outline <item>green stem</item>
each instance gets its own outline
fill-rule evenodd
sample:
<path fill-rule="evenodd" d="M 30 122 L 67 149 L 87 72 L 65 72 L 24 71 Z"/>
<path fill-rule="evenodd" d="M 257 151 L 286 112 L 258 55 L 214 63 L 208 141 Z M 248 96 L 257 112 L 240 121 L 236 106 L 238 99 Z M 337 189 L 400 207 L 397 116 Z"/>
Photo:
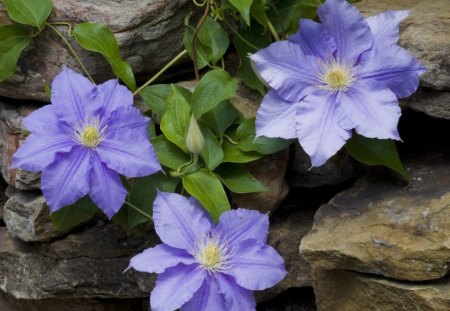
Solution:
<path fill-rule="evenodd" d="M 274 38 L 276 41 L 280 41 L 280 38 L 278 34 L 270 20 L 267 20 L 267 25 Z"/>
<path fill-rule="evenodd" d="M 153 217 L 151 216 L 147 213 L 143 211 L 139 208 L 131 203 L 127 201 L 124 202 L 124 203 L 133 209 L 137 212 L 149 219 L 149 220 L 153 221 Z"/>
<path fill-rule="evenodd" d="M 199 22 L 194 32 L 192 39 L 192 57 L 194 68 L 196 78 L 196 82 L 200 80 L 200 75 L 198 65 L 197 54 L 196 47 L 196 43 L 198 35 L 199 32 L 204 23 L 209 15 L 211 7 L 211 0 L 206 0 L 206 7 L 204 13 Z"/>
<path fill-rule="evenodd" d="M 49 23 L 46 23 L 46 27 L 47 26 L 53 30 L 57 35 L 61 37 L 61 38 L 68 47 L 71 52 L 87 76 L 91 82 L 95 84 L 94 80 L 93 79 L 90 75 L 86 68 L 81 61 L 78 55 L 75 51 L 70 43 L 60 31 L 55 27 Z"/>
<path fill-rule="evenodd" d="M 259 50 L 259 48 L 254 45 L 247 40 L 243 37 L 242 36 L 228 21 L 225 20 L 227 19 L 223 19 L 223 21 L 232 32 L 242 41 L 250 47 L 256 50 Z"/>
<path fill-rule="evenodd" d="M 49 24 L 56 26 L 64 26 L 68 27 L 68 34 L 71 38 L 72 36 L 72 24 L 71 24 L 67 22 L 49 22 Z"/>
<path fill-rule="evenodd" d="M 184 56 L 187 54 L 187 50 L 184 50 L 181 52 L 174 58 L 165 66 L 149 80 L 135 91 L 133 94 L 134 96 L 140 93 L 144 88 L 148 86 L 161 76 L 161 75 L 182 58 Z"/>

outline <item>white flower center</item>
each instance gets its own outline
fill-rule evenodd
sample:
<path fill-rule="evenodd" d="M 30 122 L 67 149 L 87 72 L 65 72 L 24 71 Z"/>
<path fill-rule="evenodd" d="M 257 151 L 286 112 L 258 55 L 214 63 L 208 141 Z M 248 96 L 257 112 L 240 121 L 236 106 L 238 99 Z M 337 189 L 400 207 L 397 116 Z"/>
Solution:
<path fill-rule="evenodd" d="M 85 146 L 93 149 L 98 146 L 105 136 L 105 131 L 107 127 L 101 128 L 101 121 L 96 118 L 91 118 L 89 121 L 86 117 L 86 120 L 79 126 L 74 129 L 74 139 L 79 143 Z"/>
<path fill-rule="evenodd" d="M 197 246 L 194 252 L 194 256 L 196 260 L 203 268 L 209 272 L 223 272 L 226 268 L 230 261 L 231 257 L 231 253 L 228 248 L 226 243 L 220 239 L 219 235 L 213 235 L 203 238 L 202 240 Z"/>
<path fill-rule="evenodd" d="M 333 58 L 330 62 L 324 62 L 321 67 L 321 71 L 318 76 L 319 82 L 318 88 L 334 92 L 343 91 L 347 91 L 348 89 L 356 79 L 355 75 L 354 75 L 352 66 L 344 62 L 340 62 Z"/>

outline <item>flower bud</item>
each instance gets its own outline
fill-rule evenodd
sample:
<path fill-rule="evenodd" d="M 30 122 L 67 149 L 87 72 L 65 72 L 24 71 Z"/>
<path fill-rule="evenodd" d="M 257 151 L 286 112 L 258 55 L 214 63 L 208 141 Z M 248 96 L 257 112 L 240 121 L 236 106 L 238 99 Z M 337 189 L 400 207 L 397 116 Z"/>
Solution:
<path fill-rule="evenodd" d="M 202 150 L 204 146 L 204 138 L 200 128 L 194 116 L 192 114 L 190 124 L 187 132 L 186 139 L 186 146 L 189 151 L 194 154 L 199 154 Z"/>

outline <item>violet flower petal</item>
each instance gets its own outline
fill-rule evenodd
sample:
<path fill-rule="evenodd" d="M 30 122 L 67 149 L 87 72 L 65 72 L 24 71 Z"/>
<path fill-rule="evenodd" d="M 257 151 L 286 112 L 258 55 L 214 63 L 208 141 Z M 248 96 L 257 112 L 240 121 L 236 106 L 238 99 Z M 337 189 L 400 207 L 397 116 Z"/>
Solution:
<path fill-rule="evenodd" d="M 353 6 L 345 0 L 327 0 L 323 5 L 318 8 L 318 14 L 323 25 L 333 37 L 336 44 L 336 59 L 345 61 L 351 65 L 353 65 L 358 59 L 361 54 L 372 47 L 373 37 L 369 27 L 362 14 Z"/>
<path fill-rule="evenodd" d="M 131 107 L 133 103 L 133 96 L 129 89 L 122 85 L 120 85 L 117 79 L 113 80 L 109 80 L 102 84 L 97 86 L 98 92 L 97 102 L 100 109 L 100 114 L 107 117 L 114 111 L 120 107 Z"/>
<path fill-rule="evenodd" d="M 378 83 L 373 83 L 373 81 L 360 81 L 355 82 L 353 87 L 346 92 L 342 94 L 341 101 L 341 108 L 339 113 L 342 113 L 342 118 L 340 118 L 339 123 L 342 127 L 349 130 L 355 128 L 357 133 L 369 138 L 390 139 L 400 140 L 397 128 L 398 122 L 401 112 L 396 95 L 389 90 Z"/>
<path fill-rule="evenodd" d="M 375 80 L 382 83 L 392 91 L 399 98 L 407 97 L 416 91 L 419 85 L 419 76 L 425 72 L 426 72 L 426 68 L 415 58 L 407 51 L 397 46 L 385 47 L 387 46 L 379 46 L 366 54 L 365 53 L 363 60 L 363 66 L 360 66 L 359 71 L 359 76 L 361 80 Z"/>
<path fill-rule="evenodd" d="M 225 305 L 224 297 L 220 294 L 218 285 L 214 277 L 207 277 L 203 284 L 200 288 L 195 294 L 191 300 L 181 307 L 181 311 L 208 311 L 212 310 L 217 311 L 228 311 Z"/>
<path fill-rule="evenodd" d="M 55 133 L 46 133 L 42 132 L 29 135 L 27 138 L 13 156 L 11 168 L 21 168 L 30 171 L 42 171 L 47 166 L 55 160 L 56 154 L 58 152 L 68 153 L 76 144 L 71 137 L 63 134 Z"/>
<path fill-rule="evenodd" d="M 323 91 L 320 91 L 308 96 L 298 107 L 296 114 L 297 132 L 300 143 L 302 147 L 311 159 L 312 166 L 319 166 L 323 164 L 340 149 L 351 136 L 351 131 L 341 127 L 336 111 L 337 107 L 336 94 L 330 94 Z"/>
<path fill-rule="evenodd" d="M 321 24 L 309 19 L 300 19 L 300 26 L 298 32 L 288 38 L 289 41 L 298 44 L 302 48 L 304 53 L 310 55 L 317 56 L 323 59 L 328 59 L 334 53 L 336 49 L 336 45 L 333 38 L 330 35 L 324 26 Z"/>
<path fill-rule="evenodd" d="M 200 209 L 196 205 L 192 205 L 188 199 L 180 195 L 173 193 L 159 192 L 154 202 L 153 215 L 155 225 L 155 229 L 162 241 L 172 247 L 186 250 L 192 254 L 195 247 L 195 242 L 199 241 L 210 232 L 213 225 L 212 221 L 204 209 Z"/>
<path fill-rule="evenodd" d="M 119 211 L 123 204 L 127 195 L 127 192 L 123 185 L 117 172 L 111 170 L 101 162 L 98 155 L 93 151 L 91 161 L 92 168 L 90 176 L 90 186 L 91 184 L 89 195 L 92 200 L 108 217 L 110 219 Z"/>
<path fill-rule="evenodd" d="M 51 101 L 53 105 L 54 111 L 58 118 L 63 121 L 72 126 L 76 126 L 82 121 L 91 116 L 93 116 L 98 109 L 98 106 L 95 101 L 98 93 L 96 86 L 83 76 L 66 67 L 64 67 L 61 73 L 56 76 L 52 84 L 52 88 Z"/>
<path fill-rule="evenodd" d="M 388 45 L 389 46 L 397 44 L 399 37 L 399 23 L 403 20 L 409 15 L 410 11 L 406 10 L 401 11 L 387 11 L 377 15 L 369 17 L 366 20 L 369 26 L 374 37 L 374 41 L 373 46 L 384 45 L 384 46 Z"/>
<path fill-rule="evenodd" d="M 139 177 L 149 175 L 161 170 L 161 166 L 160 165 L 153 147 L 148 140 L 143 137 L 143 135 L 136 135 L 135 131 L 128 129 L 123 129 L 120 131 L 116 131 L 108 132 L 104 140 L 96 147 L 96 151 L 99 156 L 101 161 L 107 165 L 111 169 L 125 176 L 132 177 Z"/>
<path fill-rule="evenodd" d="M 267 241 L 269 226 L 269 220 L 268 216 L 257 211 L 239 208 L 238 209 L 225 212 L 220 216 L 219 223 L 216 228 L 216 232 L 225 238 L 229 247 L 233 247 L 233 245 L 247 239 L 252 238 L 264 243 Z"/>
<path fill-rule="evenodd" d="M 275 249 L 254 239 L 247 239 L 236 245 L 234 250 L 235 254 L 229 268 L 224 273 L 233 276 L 237 284 L 249 290 L 263 290 L 272 287 L 283 279 L 287 273 L 284 267 L 284 261 L 280 256 Z"/>
<path fill-rule="evenodd" d="M 64 133 L 71 134 L 71 128 L 61 122 L 55 114 L 54 112 L 53 105 L 47 105 L 34 111 L 29 115 L 23 119 L 23 124 L 26 129 L 34 133 L 47 133 L 55 135 Z"/>
<path fill-rule="evenodd" d="M 279 97 L 274 90 L 270 90 L 264 98 L 257 112 L 256 123 L 256 136 L 277 137 L 288 139 L 296 138 L 297 136 L 295 126 L 295 121 L 294 119 L 297 108 L 298 102 L 288 102 Z"/>
<path fill-rule="evenodd" d="M 216 279 L 219 287 L 220 293 L 225 297 L 226 311 L 241 311 L 243 310 L 248 311 L 255 310 L 256 304 L 252 291 L 244 288 L 236 284 L 232 277 L 221 273 L 217 273 L 213 275 Z"/>
<path fill-rule="evenodd" d="M 41 189 L 48 204 L 51 211 L 54 212 L 63 207 L 74 203 L 79 199 L 85 196 L 89 191 L 89 177 L 91 168 L 90 157 L 90 150 L 81 146 L 76 146 L 68 153 L 57 153 L 54 162 L 49 165 L 43 170 L 41 179 L 42 183 Z"/>
<path fill-rule="evenodd" d="M 272 88 L 276 90 L 277 94 L 284 99 L 290 101 L 300 101 L 305 95 L 305 91 L 312 85 L 316 84 L 315 73 L 320 72 L 319 63 L 315 57 L 304 54 L 302 48 L 297 44 L 292 43 L 288 41 L 278 41 L 252 55 L 251 58 L 255 65 L 260 75 Z"/>
<path fill-rule="evenodd" d="M 124 129 L 130 129 L 134 130 L 136 135 L 141 134 L 144 138 L 148 140 L 148 136 L 147 132 L 149 124 L 150 118 L 144 117 L 140 111 L 132 106 L 126 107 L 119 107 L 112 112 L 109 116 L 107 120 L 104 121 L 107 126 L 108 134 L 117 131 L 121 131 Z"/>
<path fill-rule="evenodd" d="M 172 311 L 178 309 L 192 298 L 196 292 L 197 292 L 207 276 L 206 270 L 198 269 L 196 265 L 192 265 L 186 266 L 181 264 L 175 267 L 169 268 L 164 272 L 158 276 L 155 287 L 152 292 L 150 300 L 153 311 Z"/>
<path fill-rule="evenodd" d="M 195 258 L 184 250 L 171 247 L 165 244 L 159 244 L 152 248 L 146 249 L 141 253 L 135 256 L 131 259 L 130 264 L 127 270 L 131 267 L 138 271 L 152 273 L 162 273 L 167 269 L 176 266 L 181 263 L 185 265 L 190 265 L 195 263 Z"/>

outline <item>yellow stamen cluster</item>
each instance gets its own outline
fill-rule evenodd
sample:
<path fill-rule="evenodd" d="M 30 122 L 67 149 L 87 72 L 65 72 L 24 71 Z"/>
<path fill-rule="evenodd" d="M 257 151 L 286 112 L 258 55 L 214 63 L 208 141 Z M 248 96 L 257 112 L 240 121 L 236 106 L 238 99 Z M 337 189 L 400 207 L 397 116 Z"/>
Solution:
<path fill-rule="evenodd" d="M 86 121 L 82 123 L 80 127 L 75 128 L 74 137 L 77 142 L 87 147 L 92 148 L 97 147 L 104 138 L 106 127 L 100 128 L 100 124 L 101 122 L 97 119 L 93 118 L 89 121 Z"/>
<path fill-rule="evenodd" d="M 209 272 L 222 272 L 227 266 L 232 256 L 230 252 L 227 248 L 226 243 L 220 240 L 219 236 L 214 235 L 211 237 L 205 237 L 197 246 L 194 256 L 196 260 L 203 268 Z"/>
<path fill-rule="evenodd" d="M 321 73 L 317 76 L 320 82 L 318 87 L 322 89 L 334 92 L 343 91 L 347 91 L 348 89 L 356 79 L 354 75 L 352 66 L 342 62 L 337 61 L 336 59 L 333 59 L 329 62 L 323 62 L 321 69 Z"/>

